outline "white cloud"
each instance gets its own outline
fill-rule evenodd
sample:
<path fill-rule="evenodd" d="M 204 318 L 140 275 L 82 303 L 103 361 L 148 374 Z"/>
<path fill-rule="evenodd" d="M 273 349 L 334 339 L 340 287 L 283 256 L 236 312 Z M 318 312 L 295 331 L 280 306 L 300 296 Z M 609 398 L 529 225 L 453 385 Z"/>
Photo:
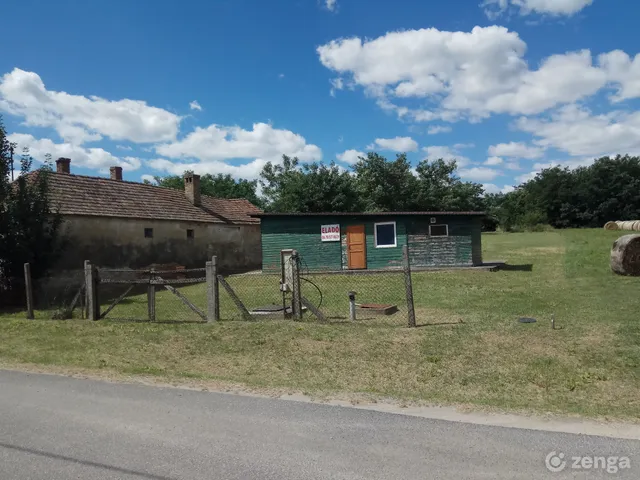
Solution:
<path fill-rule="evenodd" d="M 533 13 L 542 14 L 546 14 L 554 16 L 572 16 L 593 3 L 593 0 L 486 0 L 480 5 L 485 8 L 485 12 L 489 18 L 493 20 L 510 9 L 515 10 L 521 15 L 528 15 Z"/>
<path fill-rule="evenodd" d="M 492 156 L 487 159 L 484 163 L 484 165 L 491 166 L 495 166 L 500 165 L 503 163 L 503 159 L 500 157 L 496 156 Z"/>
<path fill-rule="evenodd" d="M 377 138 L 374 142 L 377 147 L 382 149 L 387 150 L 398 152 L 412 152 L 417 151 L 418 147 L 418 143 L 410 137 L 402 137 L 396 136 L 398 137 L 386 139 L 382 138 Z"/>
<path fill-rule="evenodd" d="M 231 127 L 212 125 L 206 128 L 197 128 L 185 137 L 177 141 L 156 146 L 155 150 L 158 154 L 175 159 L 194 159 L 198 162 L 187 163 L 175 162 L 164 159 L 154 160 L 148 163 L 154 168 L 180 174 L 187 168 L 202 173 L 229 173 L 237 177 L 255 178 L 266 161 L 279 162 L 283 154 L 298 157 L 301 162 L 318 161 L 322 158 L 322 150 L 315 145 L 306 143 L 305 138 L 288 130 L 275 129 L 270 124 L 256 123 L 251 130 L 245 130 L 237 126 Z M 246 164 L 232 165 L 225 161 L 234 159 L 256 159 Z"/>
<path fill-rule="evenodd" d="M 234 165 L 218 160 L 203 162 L 177 162 L 166 159 L 160 158 L 148 161 L 145 161 L 146 165 L 155 170 L 175 175 L 182 175 L 187 169 L 201 175 L 207 174 L 229 174 L 235 178 L 253 179 L 257 179 L 267 161 L 263 159 L 258 159 L 242 164 Z M 271 161 L 277 164 L 281 163 L 281 158 L 275 158 Z"/>
<path fill-rule="evenodd" d="M 156 183 L 154 176 L 148 174 L 144 174 L 140 177 L 143 182 L 146 181 L 147 181 L 153 184 L 157 184 Z"/>
<path fill-rule="evenodd" d="M 325 7 L 330 11 L 334 12 L 335 11 L 336 11 L 338 4 L 337 5 L 337 0 L 324 0 Z"/>
<path fill-rule="evenodd" d="M 280 73 L 278 76 L 279 79 L 281 79 L 285 78 L 285 74 L 284 73 Z"/>
<path fill-rule="evenodd" d="M 131 151 L 133 150 L 131 146 L 121 145 L 116 145 L 116 149 L 122 150 L 125 151 Z"/>
<path fill-rule="evenodd" d="M 489 147 L 488 154 L 492 156 L 514 158 L 535 159 L 544 156 L 544 148 L 529 146 L 521 142 L 511 142 L 509 143 L 503 143 L 495 145 Z"/>
<path fill-rule="evenodd" d="M 474 167 L 470 168 L 464 169 L 459 169 L 458 173 L 461 178 L 467 180 L 484 182 L 482 181 L 490 181 L 501 175 L 501 172 L 490 168 L 484 167 Z"/>
<path fill-rule="evenodd" d="M 452 131 L 452 128 L 449 126 L 435 125 L 437 126 L 433 126 L 429 127 L 427 132 L 429 135 L 433 135 L 441 133 L 448 133 Z"/>
<path fill-rule="evenodd" d="M 181 118 L 169 111 L 147 105 L 146 102 L 127 99 L 113 101 L 95 96 L 88 97 L 55 91 L 47 90 L 41 78 L 36 73 L 24 71 L 17 68 L 0 78 L 0 109 L 23 118 L 27 126 L 53 127 L 65 141 L 76 144 L 99 140 L 105 135 L 114 140 L 129 140 L 135 142 L 156 142 L 173 140 L 177 135 Z"/>
<path fill-rule="evenodd" d="M 497 185 L 490 183 L 483 183 L 482 186 L 485 192 L 485 193 L 492 194 L 500 193 L 500 189 Z"/>
<path fill-rule="evenodd" d="M 343 85 L 358 86 L 384 110 L 396 114 L 400 119 L 424 122 L 439 120 L 453 122 L 466 118 L 475 123 L 493 114 L 529 115 L 541 113 L 550 109 L 590 97 L 606 86 L 620 87 L 618 98 L 628 98 L 637 94 L 640 87 L 640 60 L 631 61 L 624 52 L 617 51 L 600 56 L 595 63 L 589 50 L 565 53 L 544 58 L 536 69 L 531 69 L 525 59 L 527 46 L 517 33 L 500 26 L 475 27 L 469 32 L 440 31 L 434 28 L 391 32 L 374 39 L 341 38 L 320 46 L 317 50 L 321 64 L 339 75 Z"/>
<path fill-rule="evenodd" d="M 354 164 L 358 162 L 360 157 L 366 157 L 365 153 L 354 149 L 350 149 L 336 155 L 337 159 L 343 162 L 350 164 Z"/>
<path fill-rule="evenodd" d="M 121 166 L 126 170 L 135 170 L 141 167 L 141 162 L 139 158 L 133 157 L 117 157 L 101 148 L 86 148 L 68 143 L 55 143 L 49 139 L 37 139 L 31 135 L 17 133 L 8 136 L 9 141 L 17 143 L 19 152 L 24 147 L 28 147 L 32 156 L 37 160 L 42 161 L 46 154 L 51 154 L 54 160 L 60 157 L 71 158 L 71 172 L 75 166 L 79 166 L 91 169 L 100 170 L 105 170 L 112 166 Z"/>
<path fill-rule="evenodd" d="M 588 109 L 575 105 L 571 105 L 560 109 L 545 119 L 520 118 L 516 123 L 517 128 L 530 133 L 539 139 L 534 142 L 544 148 L 554 148 L 574 156 L 591 157 L 629 153 L 630 154 L 640 154 L 640 111 L 633 112 L 615 111 L 599 115 L 593 115 Z"/>
<path fill-rule="evenodd" d="M 426 158 L 428 161 L 432 161 L 440 159 L 447 161 L 455 160 L 458 167 L 463 167 L 471 163 L 469 158 L 459 153 L 459 150 L 468 146 L 461 143 L 453 146 L 453 148 L 446 146 L 433 146 L 425 147 L 422 149 L 426 154 Z"/>
<path fill-rule="evenodd" d="M 190 109 L 193 110 L 202 111 L 203 109 L 201 105 L 200 105 L 198 101 L 195 100 L 189 103 L 189 105 Z"/>
<path fill-rule="evenodd" d="M 624 51 L 616 50 L 599 56 L 599 62 L 607 72 L 610 81 L 618 84 L 618 93 L 611 98 L 615 102 L 640 97 L 640 54 L 635 56 L 633 61 Z"/>
<path fill-rule="evenodd" d="M 510 161 L 505 164 L 505 167 L 510 170 L 521 170 L 521 168 L 520 164 L 516 161 Z"/>
<path fill-rule="evenodd" d="M 344 87 L 344 83 L 343 79 L 339 78 L 335 78 L 330 80 L 331 87 L 330 91 L 330 95 L 334 97 L 335 97 L 336 91 L 342 90 Z"/>

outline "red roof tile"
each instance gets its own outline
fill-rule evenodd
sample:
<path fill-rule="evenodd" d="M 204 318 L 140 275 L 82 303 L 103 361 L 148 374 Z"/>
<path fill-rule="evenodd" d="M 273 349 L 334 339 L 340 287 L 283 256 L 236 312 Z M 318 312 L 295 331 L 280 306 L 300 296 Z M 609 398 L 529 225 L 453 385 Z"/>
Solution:
<path fill-rule="evenodd" d="M 227 199 L 201 196 L 201 207 L 193 206 L 186 197 L 184 191 L 180 190 L 133 182 L 114 180 L 107 178 L 76 175 L 52 172 L 49 177 L 50 193 L 53 208 L 59 208 L 62 215 L 79 215 L 201 222 L 208 223 L 246 224 L 260 224 L 259 218 L 249 216 L 259 214 L 262 211 L 245 199 Z"/>

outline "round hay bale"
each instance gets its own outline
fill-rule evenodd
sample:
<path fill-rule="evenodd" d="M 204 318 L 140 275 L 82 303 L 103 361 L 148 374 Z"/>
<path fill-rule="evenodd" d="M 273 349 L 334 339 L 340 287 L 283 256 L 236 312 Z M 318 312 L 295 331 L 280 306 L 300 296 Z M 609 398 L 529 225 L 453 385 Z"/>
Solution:
<path fill-rule="evenodd" d="M 610 221 L 604 225 L 604 229 L 607 230 L 618 230 L 618 226 L 616 222 Z"/>
<path fill-rule="evenodd" d="M 633 228 L 633 222 L 629 221 L 623 221 L 618 223 L 619 227 L 622 230 L 631 231 Z"/>
<path fill-rule="evenodd" d="M 633 226 L 633 230 L 636 231 L 640 231 L 640 221 L 635 221 Z"/>
<path fill-rule="evenodd" d="M 611 257 L 610 261 L 611 269 L 616 273 L 620 275 L 635 276 L 640 276 L 640 234 L 629 234 L 621 237 L 614 242 L 611 252 Z"/>

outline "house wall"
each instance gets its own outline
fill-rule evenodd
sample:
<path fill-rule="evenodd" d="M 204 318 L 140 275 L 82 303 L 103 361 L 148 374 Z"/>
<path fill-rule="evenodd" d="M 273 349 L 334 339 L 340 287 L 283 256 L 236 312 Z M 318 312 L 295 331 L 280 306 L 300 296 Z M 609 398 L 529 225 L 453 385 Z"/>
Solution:
<path fill-rule="evenodd" d="M 408 240 L 411 264 L 416 267 L 467 266 L 480 265 L 482 261 L 481 248 L 481 221 L 480 217 L 454 216 L 435 216 L 433 217 L 416 217 L 407 220 Z M 448 225 L 448 236 L 438 237 L 429 237 L 429 225 Z M 431 223 L 431 218 L 435 218 L 435 223 Z"/>
<path fill-rule="evenodd" d="M 402 268 L 402 250 L 405 244 L 409 245 L 411 265 L 415 267 L 469 266 L 482 264 L 481 243 L 481 218 L 468 216 L 436 216 L 436 224 L 447 224 L 449 228 L 449 237 L 429 237 L 430 217 L 402 216 L 331 217 L 284 217 L 262 217 L 262 257 L 263 270 L 269 272 L 280 272 L 280 250 L 285 249 L 297 249 L 303 261 L 303 268 L 313 271 L 336 271 L 348 268 L 347 253 L 347 226 L 352 225 L 365 225 L 367 255 L 367 269 Z M 375 248 L 374 223 L 396 221 L 396 230 L 397 246 L 389 248 Z M 321 225 L 340 224 L 341 234 L 341 242 L 321 242 Z"/>
<path fill-rule="evenodd" d="M 114 267 L 139 268 L 155 263 L 168 263 L 175 262 L 190 268 L 202 267 L 213 255 L 217 255 L 220 268 L 229 271 L 239 271 L 261 268 L 260 225 L 227 225 L 189 222 L 82 216 L 65 216 L 63 229 L 68 245 L 57 265 L 56 269 L 73 269 L 82 268 L 83 260 L 89 260 L 96 265 L 103 267 Z M 153 238 L 145 238 L 144 228 L 153 228 Z M 187 239 L 187 229 L 194 229 L 194 239 Z"/>

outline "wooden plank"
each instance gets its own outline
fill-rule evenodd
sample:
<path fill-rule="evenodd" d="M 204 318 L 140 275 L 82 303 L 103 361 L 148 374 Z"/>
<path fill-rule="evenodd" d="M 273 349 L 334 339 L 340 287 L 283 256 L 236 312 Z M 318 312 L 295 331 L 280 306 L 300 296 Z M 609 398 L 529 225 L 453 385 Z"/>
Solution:
<path fill-rule="evenodd" d="M 192 303 L 180 292 L 176 289 L 170 285 L 164 285 L 165 288 L 174 294 L 184 302 L 188 307 L 202 318 L 202 320 L 207 321 L 207 317 L 205 313 Z"/>
<path fill-rule="evenodd" d="M 232 299 L 235 304 L 242 314 L 243 318 L 246 320 L 253 320 L 253 318 L 238 296 L 236 294 L 232 288 L 224 278 L 222 275 L 218 275 L 218 280 L 219 282 L 227 292 Z"/>
<path fill-rule="evenodd" d="M 303 296 L 301 296 L 301 303 L 315 315 L 320 321 L 325 322 L 327 320 L 323 313 L 314 305 L 307 299 Z"/>
<path fill-rule="evenodd" d="M 411 273 L 409 252 L 409 248 L 406 244 L 403 248 L 403 255 L 405 286 L 406 295 L 408 311 L 408 323 L 409 327 L 416 327 L 416 322 L 414 304 Z"/>
<path fill-rule="evenodd" d="M 79 300 L 80 299 L 85 287 L 85 285 L 81 285 L 78 291 L 74 297 L 71 303 L 70 308 L 70 312 L 73 312 Z"/>
<path fill-rule="evenodd" d="M 34 319 L 34 310 L 33 289 L 32 284 L 30 264 L 25 262 L 24 267 L 25 287 L 26 291 L 27 313 L 26 319 Z"/>
<path fill-rule="evenodd" d="M 128 289 L 117 298 L 115 300 L 105 311 L 100 314 L 100 319 L 101 319 L 105 318 L 108 313 L 119 303 L 123 300 L 128 293 L 132 290 L 135 285 L 136 284 L 131 284 Z M 73 310 L 73 303 L 72 306 L 71 310 Z"/>

